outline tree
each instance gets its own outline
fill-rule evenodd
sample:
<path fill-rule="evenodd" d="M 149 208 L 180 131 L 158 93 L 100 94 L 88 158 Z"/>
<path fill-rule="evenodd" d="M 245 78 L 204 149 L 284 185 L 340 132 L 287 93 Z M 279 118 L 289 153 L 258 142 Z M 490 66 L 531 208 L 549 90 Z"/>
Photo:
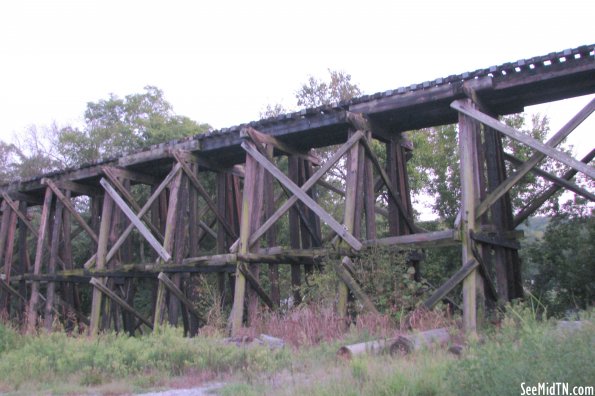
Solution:
<path fill-rule="evenodd" d="M 103 158 L 116 156 L 158 143 L 206 132 L 212 128 L 207 124 L 200 124 L 184 116 L 179 116 L 174 113 L 171 104 L 165 100 L 162 90 L 152 86 L 147 86 L 144 93 L 127 95 L 123 99 L 111 94 L 107 100 L 100 100 L 96 102 L 89 102 L 84 116 L 85 124 L 83 128 L 69 127 L 64 128 L 59 132 L 58 141 L 61 155 L 69 166 L 80 165 L 86 162 L 93 161 Z"/>
<path fill-rule="evenodd" d="M 459 159 L 458 146 L 458 134 L 456 125 L 449 125 L 409 132 L 409 136 L 414 146 L 413 157 L 408 164 L 408 169 L 411 179 L 412 194 L 418 198 L 427 195 L 433 197 L 432 210 L 448 224 L 452 225 L 459 209 L 460 203 Z M 514 114 L 503 118 L 503 122 L 512 127 L 523 132 L 536 139 L 543 141 L 549 132 L 549 121 L 547 117 L 536 114 L 529 118 L 524 114 Z M 511 191 L 511 198 L 514 209 L 520 207 L 547 187 L 547 184 L 542 182 L 532 174 L 528 174 Z M 503 145 L 506 152 L 524 161 L 528 159 L 533 153 L 532 149 L 509 138 L 503 138 Z M 548 159 L 540 165 L 542 169 L 554 173 L 562 169 L 556 162 Z M 508 164 L 508 172 L 513 171 L 512 167 Z"/>
<path fill-rule="evenodd" d="M 351 83 L 351 75 L 343 71 L 328 70 L 330 81 L 321 81 L 310 75 L 308 80 L 296 93 L 297 105 L 304 108 L 310 108 L 322 106 L 333 106 L 361 95 L 361 91 L 357 84 Z"/>
<path fill-rule="evenodd" d="M 565 206 L 564 211 L 551 219 L 545 231 L 544 237 L 528 244 L 522 252 L 525 264 L 524 275 L 526 287 L 547 307 L 550 314 L 561 316 L 569 309 L 585 309 L 593 305 L 595 301 L 595 229 L 595 218 L 592 212 L 583 203 L 571 208 L 572 202 L 568 202 Z"/>

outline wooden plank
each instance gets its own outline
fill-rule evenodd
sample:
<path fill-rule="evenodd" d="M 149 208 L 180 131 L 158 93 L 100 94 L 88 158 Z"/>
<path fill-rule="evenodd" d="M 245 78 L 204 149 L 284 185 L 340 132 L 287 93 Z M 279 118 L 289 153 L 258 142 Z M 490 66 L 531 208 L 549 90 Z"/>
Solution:
<path fill-rule="evenodd" d="M 171 261 L 171 254 L 163 247 L 151 233 L 150 231 L 138 217 L 132 211 L 109 183 L 103 178 L 101 178 L 100 183 L 108 194 L 122 211 L 134 225 L 164 261 Z"/>
<path fill-rule="evenodd" d="M 479 192 L 475 189 L 478 185 L 476 177 L 478 172 L 476 139 L 479 133 L 479 124 L 469 117 L 463 114 L 459 114 L 459 142 L 461 193 L 461 222 L 462 262 L 466 263 L 473 258 L 472 246 L 473 242 L 470 237 L 470 233 L 475 229 L 476 223 L 475 207 Z M 463 326 L 466 333 L 471 336 L 475 336 L 477 328 L 477 313 L 478 301 L 477 297 L 478 281 L 476 271 L 472 270 L 463 282 Z"/>
<path fill-rule="evenodd" d="M 106 167 L 110 169 L 113 174 L 119 178 L 131 180 L 137 182 L 144 184 L 150 185 L 154 185 L 160 183 L 160 179 L 152 175 L 145 173 L 123 168 L 112 166 L 102 166 L 102 171 L 104 171 Z"/>
<path fill-rule="evenodd" d="M 532 173 L 552 182 L 563 188 L 565 188 L 591 201 L 595 201 L 595 195 L 571 182 L 563 178 L 558 177 L 542 170 L 542 169 L 536 167 L 531 169 Z M 504 154 L 505 159 L 517 166 L 523 164 L 523 161 L 509 154 L 505 153 Z"/>
<path fill-rule="evenodd" d="M 557 192 L 561 187 L 553 185 L 531 201 L 515 215 L 513 222 L 513 227 L 515 228 L 523 222 L 529 217 Z M 562 175 L 561 179 L 570 180 L 576 175 L 577 171 L 572 169 Z M 595 148 L 580 161 L 588 163 L 595 158 Z"/>
<path fill-rule="evenodd" d="M 89 283 L 94 286 L 94 288 L 98 290 L 108 297 L 117 304 L 124 309 L 135 316 L 143 323 L 152 329 L 153 329 L 153 324 L 131 306 L 127 303 L 115 293 L 103 284 L 102 281 L 96 278 L 91 278 Z"/>
<path fill-rule="evenodd" d="M 300 158 L 302 158 L 316 165 L 322 164 L 319 158 L 311 153 L 311 152 L 299 150 L 271 135 L 262 133 L 251 127 L 244 127 L 240 132 L 240 136 L 243 137 L 249 136 L 254 142 L 264 144 L 271 145 L 283 152 L 290 155 L 294 155 Z"/>
<path fill-rule="evenodd" d="M 57 187 L 79 194 L 85 195 L 90 197 L 100 195 L 104 192 L 101 189 L 95 186 L 78 183 L 67 180 L 60 180 L 53 182 Z"/>
<path fill-rule="evenodd" d="M 10 221 L 11 213 L 11 209 L 5 201 L 2 201 L 2 218 L 0 224 L 0 262 L 2 262 L 2 258 L 4 254 L 4 250 L 7 239 L 8 229 Z"/>
<path fill-rule="evenodd" d="M 53 198 L 53 191 L 48 187 L 45 192 L 44 200 L 37 239 L 36 251 L 33 274 L 38 276 L 41 272 L 43 252 L 43 248 L 45 243 L 50 213 L 50 209 Z M 37 313 L 39 298 L 39 282 L 33 282 L 31 289 L 31 293 L 27 315 L 27 320 L 26 333 L 32 334 L 36 331 L 37 321 Z"/>
<path fill-rule="evenodd" d="M 271 310 L 275 310 L 275 305 L 272 300 L 264 290 L 258 281 L 258 280 L 246 266 L 244 263 L 239 263 L 238 267 L 242 274 L 248 282 L 252 288 L 262 300 Z"/>
<path fill-rule="evenodd" d="M 330 227 L 355 250 L 360 250 L 362 246 L 360 242 L 350 233 L 311 198 L 303 191 L 308 191 L 299 187 L 294 183 L 273 164 L 270 162 L 252 146 L 243 142 L 242 146 L 246 152 L 250 155 L 257 161 L 280 182 L 286 186 L 291 192 L 315 213 Z"/>
<path fill-rule="evenodd" d="M 180 156 L 178 152 L 174 152 L 174 156 L 178 162 L 181 164 L 184 171 L 187 175 L 194 187 L 204 199 L 208 206 L 215 215 L 226 231 L 232 238 L 237 238 L 237 235 L 221 213 L 219 211 L 216 204 L 215 204 L 206 190 L 202 185 L 196 176 L 192 171 L 189 166 Z"/>
<path fill-rule="evenodd" d="M 64 206 L 58 201 L 55 206 L 54 217 L 51 234 L 51 241 L 50 256 L 48 264 L 48 269 L 47 273 L 51 275 L 56 273 L 56 264 L 59 252 L 59 248 L 61 236 L 62 222 L 63 218 L 62 214 Z M 47 332 L 51 332 L 54 318 L 53 313 L 54 307 L 55 285 L 54 281 L 47 284 L 46 301 L 44 315 L 44 326 Z"/>
<path fill-rule="evenodd" d="M 104 167 L 103 169 L 105 176 L 107 176 L 110 182 L 117 190 L 128 202 L 132 207 L 132 209 L 138 213 L 140 213 L 142 209 L 136 200 L 129 191 L 122 183 L 118 178 L 114 172 L 114 168 L 110 167 Z M 160 242 L 163 242 L 163 236 L 160 231 L 150 220 L 151 219 L 146 219 L 146 225 L 152 232 Z M 140 220 L 145 216 L 139 216 Z"/>
<path fill-rule="evenodd" d="M 477 233 L 472 233 L 471 238 L 476 241 L 482 243 L 506 248 L 511 249 L 520 249 L 520 243 L 513 239 L 507 238 L 500 233 L 483 233 L 479 232 Z"/>
<path fill-rule="evenodd" d="M 389 195 L 393 201 L 397 206 L 412 233 L 421 231 L 419 227 L 414 224 L 413 220 L 401 200 L 401 196 L 399 192 L 395 189 L 388 176 L 366 139 L 362 139 L 362 141 L 368 157 L 372 162 L 376 168 L 380 175 L 389 192 Z"/>
<path fill-rule="evenodd" d="M 103 270 L 109 260 L 107 260 L 107 251 L 109 239 L 109 233 L 111 226 L 111 221 L 113 209 L 113 201 L 109 195 L 104 195 L 99 233 L 99 237 L 96 254 L 97 258 L 96 268 L 99 270 Z M 101 315 L 102 295 L 101 290 L 94 286 L 92 295 L 91 312 L 89 319 L 90 323 L 88 332 L 90 336 L 96 335 L 99 331 Z"/>
<path fill-rule="evenodd" d="M 202 315 L 194 305 L 188 299 L 185 295 L 175 284 L 164 272 L 160 272 L 158 276 L 158 280 L 163 283 L 165 287 L 179 299 L 186 307 L 199 321 L 203 321 Z"/>
<path fill-rule="evenodd" d="M 429 232 L 382 238 L 373 240 L 368 240 L 364 242 L 364 247 L 381 246 L 407 246 L 423 248 L 430 247 L 435 247 L 454 246 L 460 244 L 460 242 L 457 238 L 456 231 L 451 229 L 447 230 Z"/>
<path fill-rule="evenodd" d="M 550 146 L 543 143 L 504 124 L 499 121 L 480 112 L 470 107 L 466 100 L 457 100 L 452 103 L 451 107 L 460 112 L 483 123 L 494 129 L 495 129 L 511 138 L 523 143 L 545 155 L 563 163 L 585 174 L 595 180 L 595 168 L 587 165 Z M 594 103 L 590 106 L 595 106 L 595 99 L 590 103 Z"/>
<path fill-rule="evenodd" d="M 299 218 L 299 202 L 290 209 L 288 214 L 289 230 L 289 241 L 291 249 L 297 249 L 301 248 Z M 300 290 L 301 286 L 301 267 L 296 263 L 291 265 L 290 271 L 291 291 L 295 304 L 301 304 L 301 294 Z M 299 176 L 299 158 L 295 156 L 290 156 L 287 158 L 288 162 L 288 175 L 294 182 L 298 182 Z M 266 174 L 272 177 L 270 173 Z"/>
<path fill-rule="evenodd" d="M 96 244 L 98 240 L 98 237 L 95 232 L 75 209 L 71 202 L 60 190 L 53 182 L 51 179 L 45 178 L 42 179 L 42 183 L 48 186 L 62 203 L 66 209 L 70 212 L 75 219 L 87 233 Z"/>
<path fill-rule="evenodd" d="M 336 262 L 333 265 L 334 269 L 338 276 L 349 288 L 360 301 L 363 305 L 365 310 L 375 314 L 379 314 L 379 312 L 376 308 L 371 300 L 359 285 L 355 279 L 351 276 L 349 272 L 345 267 L 353 265 L 350 258 L 345 256 L 340 263 Z"/>
<path fill-rule="evenodd" d="M 479 206 L 476 211 L 480 217 L 489 207 L 507 192 L 531 170 L 535 166 L 546 156 L 543 153 L 537 152 L 498 186 L 492 190 Z M 592 100 L 553 136 L 546 142 L 546 145 L 554 147 L 561 143 L 564 139 L 594 111 L 594 101 Z"/>
<path fill-rule="evenodd" d="M 332 157 L 323 164 L 310 178 L 301 188 L 305 192 L 312 188 L 324 174 L 334 166 L 349 149 L 363 137 L 363 133 L 361 131 L 357 131 L 353 136 L 334 153 Z M 267 219 L 264 224 L 250 236 L 250 245 L 252 245 L 269 230 L 271 226 L 277 222 L 298 200 L 297 196 L 294 195 L 285 202 L 280 208 L 276 210 L 275 214 Z M 237 251 L 237 244 L 240 242 L 236 240 L 230 249 L 233 252 Z"/>

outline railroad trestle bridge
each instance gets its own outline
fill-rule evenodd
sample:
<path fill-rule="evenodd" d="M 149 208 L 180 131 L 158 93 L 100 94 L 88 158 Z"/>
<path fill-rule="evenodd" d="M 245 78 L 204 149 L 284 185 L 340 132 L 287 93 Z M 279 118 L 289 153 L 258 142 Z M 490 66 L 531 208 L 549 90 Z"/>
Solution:
<path fill-rule="evenodd" d="M 111 326 L 133 333 L 142 325 L 154 330 L 167 318 L 174 325 L 182 318 L 185 329 L 194 334 L 200 323 L 189 281 L 195 273 L 216 273 L 221 292 L 229 291 L 232 306 L 229 324 L 235 334 L 260 303 L 275 309 L 280 304 L 279 265 L 290 265 L 291 284 L 298 287 L 304 274 L 313 271 L 320 257 L 333 253 L 336 273 L 340 280 L 337 312 L 345 317 L 349 291 L 370 311 L 376 308 L 349 271 L 349 263 L 359 250 L 378 245 L 428 248 L 458 244 L 462 246 L 461 268 L 424 303 L 429 308 L 445 297 L 458 283 L 463 283 L 463 317 L 466 331 L 475 332 L 478 306 L 486 299 L 506 301 L 523 296 L 515 228 L 562 187 L 593 201 L 595 195 L 571 182 L 577 171 L 595 179 L 595 168 L 590 165 L 595 149 L 579 161 L 554 148 L 595 110 L 593 99 L 544 144 L 498 121 L 498 116 L 522 112 L 526 106 L 595 93 L 595 45 L 589 45 L 353 99 L 333 107 L 309 109 L 156 146 L 140 152 L 1 186 L 0 255 L 0 310 L 31 332 L 41 325 L 51 330 L 54 320 L 68 312 L 87 325 L 91 335 Z M 414 222 L 406 163 L 411 146 L 403 133 L 407 131 L 458 123 L 461 191 L 461 206 L 454 229 L 428 232 Z M 515 214 L 507 192 L 529 172 L 537 172 L 553 185 Z M 134 307 L 134 278 L 150 278 L 155 287 L 151 317 L 146 317 Z M 342 199 L 342 219 L 336 219 L 316 201 L 316 189 L 330 189 Z M 531 159 L 520 163 L 502 150 L 503 135 L 520 142 L 535 150 Z M 572 168 L 563 175 L 546 174 L 537 165 L 547 156 Z M 324 175 L 340 163 L 347 176 L 342 190 L 325 182 Z M 73 262 L 73 239 L 85 234 L 87 261 Z M 289 224 L 289 246 L 278 246 L 276 224 L 287 215 Z M 90 218 L 84 218 L 73 202 L 80 195 L 88 198 Z M 91 308 L 84 312 L 81 302 L 81 288 L 92 288 Z M 372 138 L 384 144 L 386 161 L 379 159 L 371 146 Z M 312 149 L 332 146 L 334 151 L 322 162 Z M 132 252 L 132 236 L 142 240 L 143 252 Z M 134 185 L 147 185 L 148 197 L 135 194 Z M 379 233 L 377 215 L 387 218 L 388 228 Z M 387 196 L 387 208 L 377 206 L 379 194 Z M 505 161 L 515 162 L 515 170 L 507 174 Z M 270 290 L 265 290 L 261 278 L 267 276 Z"/>

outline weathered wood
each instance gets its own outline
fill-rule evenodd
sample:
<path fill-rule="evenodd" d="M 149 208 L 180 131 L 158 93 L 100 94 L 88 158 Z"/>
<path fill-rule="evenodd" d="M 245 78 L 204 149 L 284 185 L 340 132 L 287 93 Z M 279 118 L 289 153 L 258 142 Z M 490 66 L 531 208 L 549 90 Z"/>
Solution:
<path fill-rule="evenodd" d="M 462 254 L 462 262 L 466 263 L 473 258 L 472 245 L 473 242 L 470 237 L 470 232 L 474 230 L 476 225 L 476 218 L 475 209 L 478 198 L 478 192 L 476 189 L 477 158 L 476 153 L 477 146 L 476 141 L 479 126 L 475 121 L 466 115 L 460 113 L 459 118 L 459 142 L 461 193 L 461 224 Z M 476 334 L 477 324 L 477 274 L 474 269 L 465 278 L 463 282 L 463 324 L 466 334 L 473 336 Z"/>
<path fill-rule="evenodd" d="M 240 137 L 248 136 L 255 142 L 270 145 L 287 154 L 296 156 L 311 162 L 316 165 L 320 165 L 320 159 L 316 156 L 309 152 L 305 152 L 297 149 L 273 136 L 260 132 L 251 127 L 244 127 L 240 132 Z"/>
<path fill-rule="evenodd" d="M 51 234 L 51 241 L 50 256 L 48 264 L 48 269 L 47 273 L 51 275 L 56 273 L 56 264 L 59 252 L 59 248 L 62 224 L 63 219 L 62 214 L 64 205 L 60 202 L 56 202 L 54 214 L 54 219 Z M 55 282 L 50 282 L 47 287 L 46 298 L 46 302 L 44 314 L 44 327 L 49 333 L 52 329 L 53 321 L 53 314 L 55 291 Z"/>
<path fill-rule="evenodd" d="M 246 266 L 242 262 L 238 265 L 240 270 L 245 278 L 249 283 L 251 287 L 265 303 L 271 310 L 275 309 L 275 304 L 265 291 L 260 284 L 258 280 Z"/>
<path fill-rule="evenodd" d="M 57 186 L 53 183 L 51 179 L 45 178 L 42 179 L 42 183 L 48 186 L 62 203 L 66 209 L 70 212 L 75 219 L 87 233 L 96 244 L 98 240 L 97 234 L 93 230 L 76 210 L 69 199 L 63 194 Z"/>
<path fill-rule="evenodd" d="M 444 283 L 423 303 L 424 307 L 428 309 L 432 309 L 438 302 L 445 298 L 448 293 L 468 276 L 479 264 L 477 260 L 471 259 L 464 265 L 450 278 Z"/>
<path fill-rule="evenodd" d="M 374 305 L 371 299 L 368 297 L 360 286 L 345 267 L 353 265 L 349 257 L 344 257 L 340 263 L 336 262 L 333 265 L 334 269 L 338 276 L 349 288 L 352 291 L 356 298 L 358 298 L 363 305 L 365 310 L 371 313 L 379 314 L 379 312 Z"/>
<path fill-rule="evenodd" d="M 164 272 L 160 272 L 158 276 L 159 281 L 163 282 L 166 288 L 178 298 L 186 307 L 199 321 L 203 321 L 202 315 L 194 305 L 176 285 Z"/>
<path fill-rule="evenodd" d="M 514 218 L 513 227 L 515 228 L 527 219 L 561 188 L 555 184 L 546 190 L 520 210 Z M 595 156 L 595 148 L 580 161 L 588 164 Z M 573 178 L 577 171 L 573 169 L 571 169 L 562 176 L 561 179 L 569 180 Z"/>
<path fill-rule="evenodd" d="M 587 165 L 548 145 L 541 142 L 506 125 L 495 119 L 484 114 L 477 110 L 471 108 L 468 102 L 463 100 L 459 100 L 450 104 L 454 109 L 495 129 L 513 139 L 525 144 L 541 153 L 543 155 L 548 156 L 569 166 L 585 174 L 595 180 L 595 168 Z M 595 98 L 590 104 L 592 111 L 595 106 Z"/>
<path fill-rule="evenodd" d="M 349 149 L 363 137 L 363 133 L 361 131 L 357 131 L 353 136 L 334 153 L 332 157 L 323 164 L 310 178 L 301 188 L 305 193 L 316 184 L 320 178 L 322 178 L 343 156 Z M 298 200 L 298 197 L 294 195 L 290 198 L 277 210 L 273 216 L 269 217 L 261 227 L 253 233 L 250 239 L 250 245 L 252 245 L 269 230 L 271 226 L 277 222 Z M 240 241 L 236 241 L 229 250 L 233 251 L 237 251 L 237 245 Z"/>
<path fill-rule="evenodd" d="M 171 256 L 164 246 L 162 246 L 140 219 L 128 206 L 109 183 L 103 177 L 100 182 L 100 183 L 108 194 L 137 229 L 164 261 L 171 261 Z"/>
<path fill-rule="evenodd" d="M 237 238 L 237 235 L 225 219 L 222 213 L 220 213 L 217 207 L 206 190 L 202 185 L 196 176 L 192 171 L 187 163 L 180 157 L 178 152 L 174 152 L 174 155 L 178 162 L 181 164 L 184 171 L 188 177 L 190 181 L 194 187 L 204 199 L 208 206 L 215 215 L 226 231 L 232 238 Z"/>
<path fill-rule="evenodd" d="M 504 247 L 510 249 L 515 249 L 519 250 L 520 246 L 519 242 L 513 239 L 507 238 L 503 235 L 496 233 L 483 233 L 479 232 L 477 233 L 472 233 L 471 236 L 472 239 L 478 242 L 495 246 Z"/>
<path fill-rule="evenodd" d="M 152 323 L 141 314 L 132 307 L 125 301 L 115 293 L 103 284 L 101 280 L 96 278 L 92 278 L 89 283 L 94 286 L 95 290 L 98 290 L 120 306 L 121 307 L 138 318 L 140 321 L 152 329 L 153 329 Z"/>
<path fill-rule="evenodd" d="M 401 335 L 391 342 L 389 348 L 391 355 L 395 355 L 408 354 L 423 348 L 428 348 L 436 346 L 446 346 L 451 340 L 450 334 L 447 328 L 439 328 L 406 335 Z"/>
<path fill-rule="evenodd" d="M 419 231 L 419 227 L 415 225 L 411 216 L 407 209 L 403 204 L 401 200 L 401 195 L 395 188 L 386 172 L 380 163 L 377 157 L 370 146 L 366 139 L 362 139 L 362 142 L 366 151 L 367 156 L 372 162 L 378 171 L 381 177 L 389 192 L 389 195 L 398 208 L 401 213 L 402 218 L 404 219 L 412 233 Z"/>
<path fill-rule="evenodd" d="M 269 161 L 253 147 L 249 147 L 245 142 L 241 144 L 245 151 L 257 161 L 280 182 L 286 186 L 292 193 L 315 213 L 344 240 L 353 248 L 356 250 L 361 250 L 361 243 L 321 207 L 311 198 L 305 193 L 303 189 L 299 187 L 294 183 L 273 164 Z"/>
<path fill-rule="evenodd" d="M 537 152 L 513 173 L 488 195 L 476 210 L 478 216 L 481 216 L 493 202 L 495 202 L 508 191 L 518 182 L 546 156 L 543 153 Z M 545 144 L 554 148 L 560 143 L 594 111 L 595 107 L 594 100 L 592 100 L 553 136 Z"/>
<path fill-rule="evenodd" d="M 595 201 L 595 195 L 571 182 L 563 178 L 558 177 L 542 170 L 542 169 L 536 167 L 531 169 L 531 172 L 543 178 L 556 184 L 561 187 L 573 192 L 591 201 Z M 505 159 L 517 166 L 523 164 L 523 161 L 509 154 L 505 153 L 504 154 Z"/>
<path fill-rule="evenodd" d="M 290 247 L 293 249 L 300 249 L 301 247 L 299 219 L 299 201 L 290 210 L 288 215 L 289 229 L 289 237 Z M 290 273 L 291 281 L 291 288 L 294 304 L 298 305 L 301 301 L 301 267 L 296 263 L 291 265 Z M 299 164 L 299 158 L 295 156 L 288 156 L 288 174 L 290 179 L 298 184 L 299 172 L 298 168 Z M 272 176 L 269 172 L 267 174 Z"/>
<path fill-rule="evenodd" d="M 103 270 L 108 262 L 107 257 L 107 253 L 113 206 L 113 201 L 109 195 L 105 195 L 103 201 L 98 243 L 96 257 L 97 257 L 96 268 L 99 270 Z M 90 323 L 88 332 L 90 336 L 96 335 L 99 331 L 101 315 L 102 295 L 101 290 L 94 286 L 92 295 L 91 312 L 89 319 Z M 104 280 L 99 281 L 103 284 Z"/>
<path fill-rule="evenodd" d="M 14 211 L 8 209 L 2 214 L 8 218 L 8 226 L 5 233 L 7 241 L 4 258 L 4 277 L 5 281 L 10 282 L 12 272 L 12 268 L 14 251 L 14 246 L 16 238 L 17 217 Z M 10 299 L 8 294 L 4 298 L 0 299 L 0 311 L 4 309 L 9 313 L 10 311 Z"/>
<path fill-rule="evenodd" d="M 134 211 L 140 213 L 142 209 L 136 200 L 129 191 L 118 178 L 114 172 L 114 168 L 110 167 L 104 167 L 103 170 L 105 175 L 109 180 L 112 186 L 116 188 L 119 193 L 126 199 Z M 159 241 L 159 242 L 163 242 L 163 236 L 157 226 L 155 226 L 148 218 L 145 224 L 153 233 Z M 142 220 L 144 216 L 137 216 Z"/>
<path fill-rule="evenodd" d="M 33 274 L 37 275 L 41 274 L 43 251 L 44 245 L 46 241 L 46 236 L 49 224 L 50 210 L 53 198 L 53 193 L 50 187 L 46 188 L 46 189 L 37 239 L 36 251 Z M 37 324 L 37 313 L 39 298 L 39 282 L 33 282 L 31 288 L 31 296 L 29 302 L 29 306 L 27 314 L 27 322 L 26 331 L 29 335 L 35 332 Z"/>
<path fill-rule="evenodd" d="M 424 233 L 406 235 L 389 237 L 365 241 L 363 245 L 367 247 L 374 246 L 408 246 L 424 248 L 427 247 L 438 247 L 459 245 L 460 241 L 457 240 L 456 230 L 443 230 Z"/>

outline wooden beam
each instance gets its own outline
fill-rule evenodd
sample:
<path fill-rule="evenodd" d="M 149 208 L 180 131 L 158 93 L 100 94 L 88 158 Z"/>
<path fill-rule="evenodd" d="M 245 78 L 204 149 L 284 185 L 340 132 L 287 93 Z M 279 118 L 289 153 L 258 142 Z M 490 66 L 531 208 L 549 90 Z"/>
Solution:
<path fill-rule="evenodd" d="M 239 269 L 252 288 L 269 308 L 273 311 L 275 308 L 275 304 L 262 287 L 259 282 L 254 276 L 244 263 L 239 263 L 238 266 Z"/>
<path fill-rule="evenodd" d="M 100 188 L 90 185 L 83 184 L 74 182 L 67 180 L 59 180 L 54 182 L 55 185 L 60 188 L 71 191 L 75 193 L 88 196 L 93 196 L 100 195 L 104 192 Z"/>
<path fill-rule="evenodd" d="M 493 203 L 497 201 L 517 183 L 534 167 L 545 158 L 544 154 L 537 152 L 514 172 L 509 176 L 497 187 L 486 196 L 483 201 L 476 210 L 478 217 L 481 217 Z M 553 136 L 545 144 L 554 148 L 559 144 L 594 111 L 595 105 L 595 101 L 592 100 Z"/>
<path fill-rule="evenodd" d="M 240 137 L 250 137 L 253 142 L 270 145 L 287 154 L 296 156 L 306 160 L 317 166 L 321 164 L 320 158 L 307 151 L 299 150 L 273 136 L 258 131 L 251 127 L 244 127 L 240 132 Z"/>
<path fill-rule="evenodd" d="M 151 233 L 149 229 L 143 223 L 126 204 L 123 199 L 119 196 L 112 186 L 103 177 L 100 182 L 100 183 L 108 194 L 122 211 L 134 225 L 159 255 L 166 262 L 171 260 L 171 255 L 157 240 Z"/>
<path fill-rule="evenodd" d="M 113 167 L 102 167 L 104 173 L 108 178 L 110 182 L 118 191 L 128 202 L 137 213 L 141 212 L 142 209 L 136 200 L 129 191 L 122 183 L 118 178 L 115 173 Z M 159 229 L 152 223 L 150 219 L 145 219 L 147 227 L 149 228 L 156 237 L 161 244 L 164 238 Z M 139 219 L 141 219 L 145 216 L 139 216 Z"/>
<path fill-rule="evenodd" d="M 99 231 L 99 237 L 96 255 L 97 259 L 96 268 L 99 270 L 103 270 L 109 260 L 107 260 L 107 251 L 109 239 L 109 233 L 111 226 L 111 222 L 113 211 L 113 201 L 109 195 L 105 195 L 103 201 L 101 219 Z M 88 333 L 91 337 L 99 333 L 101 315 L 102 295 L 101 290 L 94 286 L 92 294 L 91 312 L 89 320 L 90 322 Z"/>
<path fill-rule="evenodd" d="M 517 213 L 513 221 L 513 228 L 515 228 L 523 222 L 537 210 L 550 198 L 558 191 L 562 188 L 558 186 L 553 185 L 535 198 Z M 580 161 L 588 163 L 595 158 L 595 148 Z M 569 180 L 573 178 L 577 171 L 572 169 L 562 175 L 562 179 Z"/>
<path fill-rule="evenodd" d="M 152 175 L 140 172 L 113 166 L 102 166 L 102 171 L 106 170 L 103 168 L 109 168 L 113 174 L 120 178 L 125 179 L 131 180 L 140 183 L 150 185 L 156 184 L 160 182 L 159 178 Z"/>
<path fill-rule="evenodd" d="M 365 247 L 378 246 L 407 246 L 423 248 L 428 247 L 437 247 L 452 246 L 460 244 L 460 242 L 457 238 L 456 231 L 451 229 L 447 230 L 406 235 L 389 237 L 365 241 L 364 244 Z"/>
<path fill-rule="evenodd" d="M 471 259 L 464 265 L 452 276 L 429 297 L 423 304 L 426 309 L 431 309 L 449 293 L 457 285 L 467 277 L 479 264 L 475 259 Z"/>
<path fill-rule="evenodd" d="M 330 227 L 355 250 L 360 250 L 362 246 L 360 242 L 340 224 L 322 208 L 309 196 L 305 193 L 303 189 L 299 187 L 294 183 L 282 172 L 273 164 L 269 161 L 256 149 L 252 146 L 244 142 L 241 147 L 258 162 L 280 182 L 286 186 L 290 191 L 315 213 Z"/>
<path fill-rule="evenodd" d="M 178 162 L 182 167 L 184 171 L 187 175 L 190 181 L 194 187 L 204 199 L 208 206 L 215 215 L 226 231 L 232 238 L 237 238 L 237 235 L 221 213 L 219 211 L 216 204 L 211 198 L 207 191 L 202 185 L 192 170 L 186 162 L 181 158 L 181 157 L 178 151 L 174 152 L 174 156 Z"/>
<path fill-rule="evenodd" d="M 325 162 L 301 187 L 302 191 L 306 192 L 310 190 L 326 172 L 332 168 L 350 148 L 362 138 L 364 134 L 360 131 L 357 131 L 354 135 L 349 138 L 347 142 L 340 147 L 333 155 L 330 159 Z M 294 195 L 285 202 L 280 208 L 276 210 L 275 214 L 267 219 L 263 225 L 250 236 L 250 247 L 271 228 L 270 227 L 278 221 L 298 200 L 297 196 Z M 236 240 L 230 249 L 233 252 L 237 251 L 239 240 Z"/>
<path fill-rule="evenodd" d="M 175 284 L 164 272 L 160 272 L 158 276 L 158 280 L 163 283 L 165 287 L 179 299 L 187 308 L 199 321 L 203 321 L 202 315 L 194 305 L 188 299 L 185 295 Z"/>
<path fill-rule="evenodd" d="M 595 195 L 571 182 L 563 178 L 560 178 L 545 171 L 536 167 L 531 169 L 532 173 L 552 182 L 563 188 L 565 188 L 591 201 L 595 201 Z M 505 153 L 504 154 L 505 159 L 517 166 L 522 165 L 523 161 L 509 154 Z"/>
<path fill-rule="evenodd" d="M 457 100 L 452 103 L 451 107 L 460 112 L 500 132 L 513 139 L 525 144 L 541 153 L 565 164 L 585 174 L 595 180 L 595 168 L 587 165 L 575 159 L 560 151 L 508 126 L 507 125 L 472 108 L 466 100 Z M 595 106 L 595 99 L 590 103 L 594 103 L 590 106 Z"/>
<path fill-rule="evenodd" d="M 125 310 L 137 317 L 140 321 L 152 329 L 153 329 L 153 324 L 126 302 L 115 293 L 103 284 L 99 279 L 95 278 L 91 278 L 89 283 Z"/>
<path fill-rule="evenodd" d="M 353 293 L 360 301 L 363 305 L 365 310 L 371 313 L 378 314 L 380 313 L 376 308 L 371 300 L 365 293 L 354 278 L 350 274 L 346 267 L 353 265 L 349 257 L 345 256 L 340 263 L 336 261 L 333 265 L 335 271 L 337 275 L 349 288 Z"/>
<path fill-rule="evenodd" d="M 93 230 L 76 210 L 69 199 L 64 195 L 51 179 L 45 178 L 40 183 L 47 185 L 53 192 L 56 196 L 62 203 L 67 210 L 72 214 L 75 219 L 87 233 L 96 244 L 98 240 L 98 237 L 94 230 Z"/>
<path fill-rule="evenodd" d="M 33 273 L 35 275 L 41 274 L 43 250 L 46 240 L 46 236 L 48 228 L 50 216 L 50 209 L 53 198 L 53 191 L 48 187 L 45 192 L 44 200 L 37 239 L 36 252 Z M 37 313 L 39 298 L 39 282 L 33 282 L 31 289 L 31 293 L 27 315 L 27 321 L 26 332 L 31 335 L 35 332 L 37 324 Z"/>
<path fill-rule="evenodd" d="M 421 231 L 420 228 L 415 225 L 407 210 L 401 201 L 401 196 L 399 192 L 395 189 L 390 180 L 386 172 L 383 168 L 378 159 L 366 139 L 362 139 L 363 144 L 369 159 L 370 159 L 378 171 L 381 177 L 389 192 L 389 195 L 397 206 L 412 233 L 419 232 Z"/>

